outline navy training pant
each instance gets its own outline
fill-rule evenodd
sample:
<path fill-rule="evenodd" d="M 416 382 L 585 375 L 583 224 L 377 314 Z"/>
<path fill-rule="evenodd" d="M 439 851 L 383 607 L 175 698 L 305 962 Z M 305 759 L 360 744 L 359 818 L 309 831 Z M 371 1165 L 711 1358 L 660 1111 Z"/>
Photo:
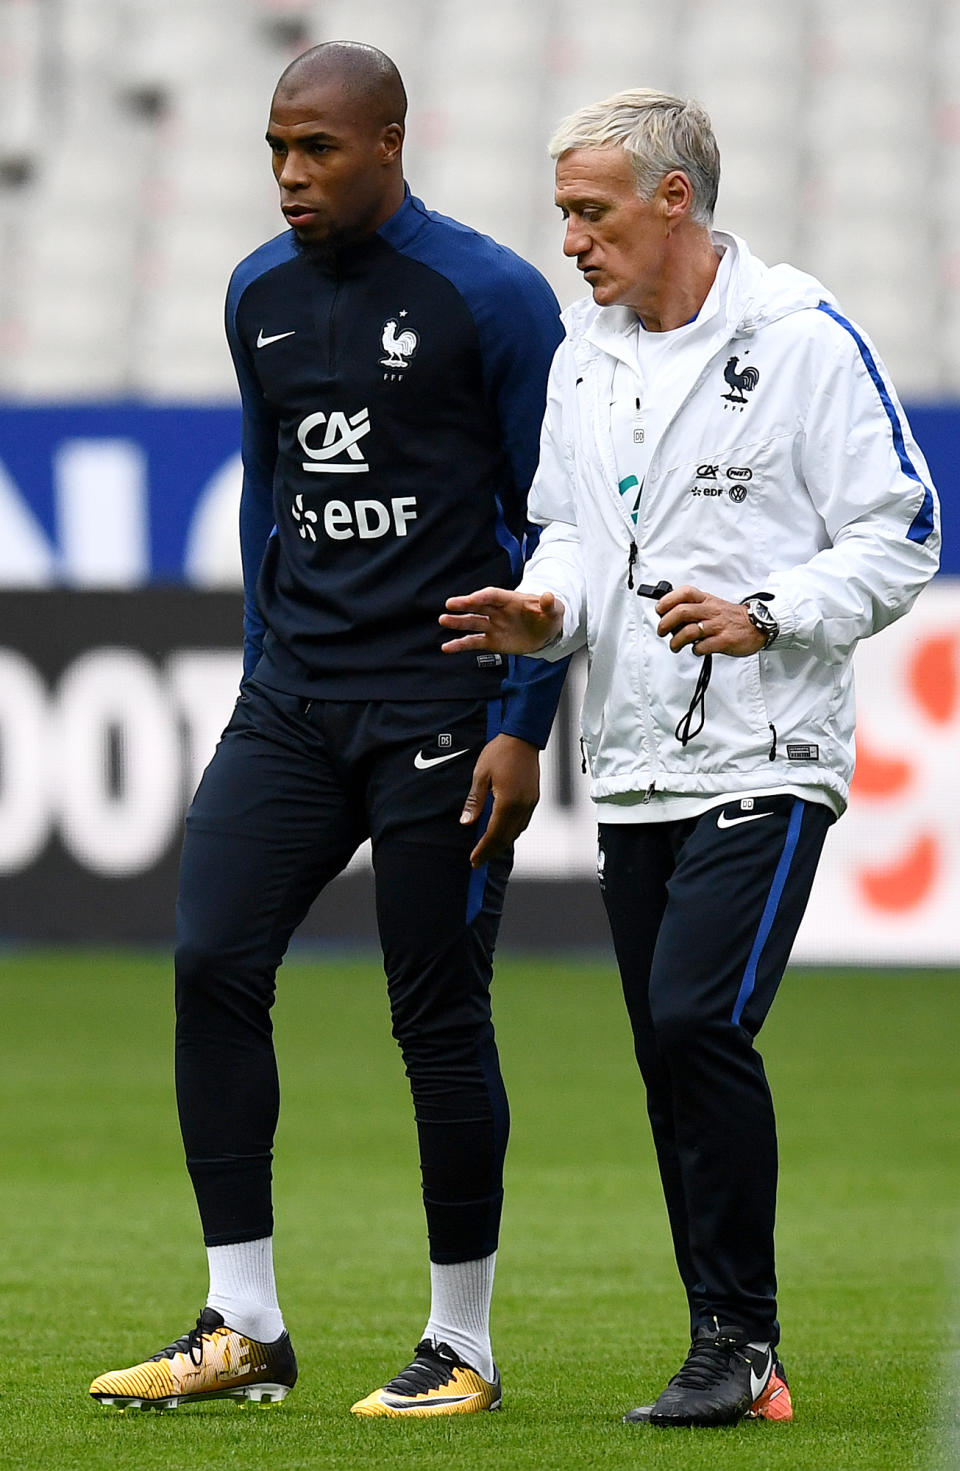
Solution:
<path fill-rule="evenodd" d="M 691 820 L 653 824 L 601 824 L 599 831 L 600 878 L 642 1076 L 679 1271 L 689 1300 L 692 1330 L 717 1318 L 722 1326 L 742 1329 L 759 1341 L 778 1342 L 774 1233 L 778 1164 L 775 1114 L 760 1055 L 753 1044 L 774 999 L 803 915 L 832 812 L 823 805 L 783 795 L 733 801 Z"/>
<path fill-rule="evenodd" d="M 492 957 L 511 860 L 505 857 L 473 871 L 467 858 L 484 822 L 463 828 L 458 822 L 477 754 L 498 728 L 500 701 L 313 702 L 247 681 L 187 816 L 177 906 L 177 1098 L 187 1161 L 208 1246 L 253 1239 L 272 1234 L 271 1164 L 280 1100 L 271 1019 L 276 973 L 294 930 L 319 892 L 344 867 L 365 837 L 372 839 L 377 911 L 393 1026 L 411 1085 L 418 1131 L 431 1260 L 448 1262 L 485 1257 L 497 1247 L 509 1116 L 490 1013 Z"/>

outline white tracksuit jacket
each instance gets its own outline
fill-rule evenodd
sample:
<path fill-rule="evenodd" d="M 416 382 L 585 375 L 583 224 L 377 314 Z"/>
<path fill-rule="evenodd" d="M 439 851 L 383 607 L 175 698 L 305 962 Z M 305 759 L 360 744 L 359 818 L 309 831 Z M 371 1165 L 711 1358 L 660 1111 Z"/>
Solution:
<path fill-rule="evenodd" d="M 619 344 L 637 325 L 633 311 L 579 300 L 564 315 L 567 335 L 551 370 L 539 468 L 528 498 L 530 517 L 545 528 L 520 585 L 521 591 L 557 593 L 566 607 L 561 639 L 542 655 L 556 660 L 586 643 L 590 671 L 581 720 L 594 798 L 651 790 L 700 796 L 775 787 L 807 788 L 842 813 L 854 764 L 854 699 L 851 660 L 856 643 L 904 614 L 939 564 L 939 509 L 927 469 L 879 356 L 818 281 L 784 264 L 769 269 L 736 237 L 717 232 L 715 241 L 735 254 L 724 307 L 712 327 L 674 350 L 691 354 L 689 392 L 661 436 L 644 479 L 636 526 L 619 491 L 609 414 Z M 690 704 L 701 661 L 688 647 L 675 655 L 657 634 L 654 604 L 630 586 L 664 579 L 735 600 L 766 591 L 781 632 L 771 648 L 751 657 L 714 656 L 703 730 L 683 747 L 674 729 Z"/>

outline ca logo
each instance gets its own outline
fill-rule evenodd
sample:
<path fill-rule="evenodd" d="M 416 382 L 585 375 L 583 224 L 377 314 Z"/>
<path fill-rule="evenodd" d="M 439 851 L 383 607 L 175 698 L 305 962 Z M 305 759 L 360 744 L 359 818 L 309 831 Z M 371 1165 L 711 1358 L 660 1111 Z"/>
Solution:
<path fill-rule="evenodd" d="M 302 469 L 312 473 L 363 473 L 370 469 L 357 443 L 371 430 L 368 410 L 364 408 L 349 417 L 341 411 L 334 411 L 328 416 L 320 411 L 304 419 L 298 429 L 298 439 L 309 460 L 303 462 Z M 325 423 L 326 429 L 322 446 L 314 447 L 308 443 L 309 433 Z"/>

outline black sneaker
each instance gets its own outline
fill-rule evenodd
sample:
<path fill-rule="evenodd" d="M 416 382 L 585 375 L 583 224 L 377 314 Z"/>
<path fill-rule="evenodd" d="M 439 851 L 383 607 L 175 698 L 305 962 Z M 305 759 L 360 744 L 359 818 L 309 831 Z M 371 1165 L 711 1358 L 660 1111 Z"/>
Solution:
<path fill-rule="evenodd" d="M 741 1331 L 718 1326 L 712 1328 L 702 1327 L 697 1330 L 685 1363 L 653 1405 L 632 1409 L 623 1419 L 628 1423 L 649 1423 L 656 1426 L 714 1426 L 735 1424 L 751 1412 L 766 1390 L 777 1362 L 771 1347 L 761 1350 L 750 1347 Z"/>

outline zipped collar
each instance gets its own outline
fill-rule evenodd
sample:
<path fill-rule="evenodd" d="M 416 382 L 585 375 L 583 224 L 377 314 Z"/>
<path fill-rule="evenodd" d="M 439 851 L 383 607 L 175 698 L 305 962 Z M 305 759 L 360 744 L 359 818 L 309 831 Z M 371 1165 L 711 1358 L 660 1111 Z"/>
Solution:
<path fill-rule="evenodd" d="M 381 225 L 376 233 L 388 244 L 399 251 L 404 250 L 413 240 L 422 228 L 429 214 L 422 201 L 412 195 L 409 185 L 405 183 L 403 202 L 390 218 Z"/>
<path fill-rule="evenodd" d="M 422 228 L 429 213 L 421 201 L 413 195 L 405 182 L 403 201 L 395 212 L 375 231 L 351 241 L 326 255 L 319 252 L 312 257 L 315 263 L 325 274 L 338 275 L 356 268 L 363 269 L 369 261 L 376 259 L 382 252 L 384 243 L 400 252 L 415 238 Z M 295 242 L 294 231 L 289 231 L 290 239 Z M 310 258 L 309 252 L 303 252 Z"/>
<path fill-rule="evenodd" d="M 684 347 L 702 341 L 712 341 L 720 328 L 725 337 L 727 332 L 723 310 L 731 280 L 732 257 L 724 246 L 714 280 L 698 314 L 675 333 L 650 334 L 662 341 L 667 352 L 682 340 Z M 635 347 L 639 317 L 630 307 L 614 307 L 601 310 L 585 331 L 585 340 L 639 372 Z"/>
<path fill-rule="evenodd" d="M 712 335 L 719 339 L 751 335 L 761 326 L 797 311 L 817 307 L 821 301 L 833 302 L 833 297 L 816 278 L 785 264 L 768 267 L 752 253 L 741 237 L 715 230 L 711 235 L 715 245 L 731 253 L 731 272 L 722 313 L 711 319 Z M 577 302 L 563 314 L 569 337 L 619 358 L 624 355 L 623 339 L 636 328 L 637 315 L 630 307 L 598 307 L 588 297 Z"/>

